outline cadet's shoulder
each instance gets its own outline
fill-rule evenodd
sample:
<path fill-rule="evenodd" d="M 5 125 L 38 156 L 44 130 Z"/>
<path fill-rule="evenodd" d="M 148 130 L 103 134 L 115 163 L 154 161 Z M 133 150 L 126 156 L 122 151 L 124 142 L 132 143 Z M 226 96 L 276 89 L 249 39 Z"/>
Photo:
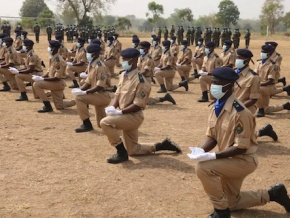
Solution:
<path fill-rule="evenodd" d="M 215 58 L 219 58 L 219 55 L 215 53 L 214 54 Z"/>
<path fill-rule="evenodd" d="M 145 81 L 144 76 L 140 73 L 138 73 L 138 78 L 140 83 L 145 83 Z"/>
<path fill-rule="evenodd" d="M 248 71 L 250 71 L 252 75 L 257 76 L 259 75 L 253 70 L 251 69 Z"/>
<path fill-rule="evenodd" d="M 235 111 L 240 112 L 244 110 L 244 106 L 237 100 L 234 100 L 233 105 L 233 107 L 237 110 Z"/>

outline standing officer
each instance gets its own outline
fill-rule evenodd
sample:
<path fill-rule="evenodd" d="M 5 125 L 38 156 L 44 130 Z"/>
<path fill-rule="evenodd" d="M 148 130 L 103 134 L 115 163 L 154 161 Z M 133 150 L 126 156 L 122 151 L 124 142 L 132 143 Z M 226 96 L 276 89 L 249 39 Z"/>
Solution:
<path fill-rule="evenodd" d="M 79 74 L 85 71 L 87 67 L 87 63 L 86 52 L 85 47 L 84 49 L 85 39 L 83 38 L 78 38 L 76 55 L 73 61 L 71 62 L 67 62 L 66 73 L 70 78 L 73 82 L 73 85 L 69 86 L 69 88 L 78 88 L 79 86 L 79 85 L 75 77 L 75 73 L 77 73 L 80 79 Z"/>
<path fill-rule="evenodd" d="M 239 77 L 233 69 L 224 67 L 213 70 L 213 84 L 211 90 L 212 94 L 217 100 L 211 108 L 208 120 L 209 125 L 206 134 L 206 138 L 203 144 L 200 148 L 191 148 L 192 153 L 187 155 L 192 159 L 198 161 L 196 168 L 196 172 L 197 176 L 201 182 L 206 193 L 209 197 L 215 211 L 209 216 L 210 218 L 219 217 L 227 218 L 231 217 L 231 211 L 243 209 L 255 206 L 263 205 L 270 201 L 274 201 L 285 207 L 285 209 L 290 213 L 290 200 L 287 194 L 287 190 L 283 184 L 278 184 L 268 189 L 262 189 L 255 191 L 245 191 L 241 192 L 241 187 L 245 178 L 257 169 L 257 157 L 256 152 L 258 148 L 255 133 L 255 119 L 251 112 L 247 109 L 244 104 L 237 100 L 233 92 L 234 84 Z M 211 152 L 216 146 L 218 149 L 215 153 Z"/>
<path fill-rule="evenodd" d="M 137 35 L 133 35 L 132 40 L 132 47 L 138 50 L 139 48 L 140 39 L 139 39 Z"/>
<path fill-rule="evenodd" d="M 9 37 L 4 37 L 3 40 L 2 46 L 6 49 L 5 58 L 5 60 L 4 61 L 0 63 L 0 81 L 3 83 L 4 87 L 0 91 L 10 91 L 12 87 L 13 90 L 18 90 L 17 84 L 15 80 L 15 75 L 13 74 L 9 71 L 9 67 L 11 67 L 18 68 L 20 65 L 20 60 L 18 55 L 16 51 L 13 47 L 13 39 Z M 9 87 L 8 82 L 9 80 L 10 85 Z"/>
<path fill-rule="evenodd" d="M 36 24 L 35 22 L 34 31 L 36 39 L 36 42 L 39 43 L 39 40 L 40 28 L 37 22 Z"/>
<path fill-rule="evenodd" d="M 192 59 L 192 63 L 194 71 L 195 72 L 191 75 L 197 77 L 198 77 L 198 71 L 201 70 L 202 67 L 205 54 L 205 48 L 203 44 L 204 39 L 203 38 L 199 38 L 197 44 L 198 42 L 198 46 L 196 46 L 195 52 Z"/>
<path fill-rule="evenodd" d="M 209 42 L 205 44 L 205 51 L 206 57 L 205 55 L 201 71 L 199 74 L 201 75 L 199 78 L 200 82 L 200 86 L 202 91 L 202 97 L 197 101 L 200 102 L 208 102 L 208 94 L 207 94 L 212 82 L 212 70 L 216 68 L 222 66 L 222 61 L 220 57 L 214 52 L 215 45 L 213 42 Z"/>
<path fill-rule="evenodd" d="M 227 34 L 228 36 L 227 30 L 228 29 L 224 28 L 221 34 L 221 45 L 223 45 L 225 40 L 227 39 Z"/>
<path fill-rule="evenodd" d="M 162 31 L 160 26 L 158 29 L 158 31 L 157 35 L 159 39 L 161 39 Z"/>
<path fill-rule="evenodd" d="M 115 76 L 114 72 L 114 68 L 116 63 L 116 49 L 113 42 L 114 40 L 115 39 L 111 36 L 110 36 L 108 37 L 107 38 L 107 46 L 105 50 L 104 57 L 104 64 L 108 67 L 111 74 L 111 77 L 113 77 Z"/>
<path fill-rule="evenodd" d="M 192 65 L 191 67 L 192 52 L 190 48 L 188 48 L 188 46 L 189 42 L 187 40 L 183 40 L 181 43 L 181 48 L 182 48 L 177 61 L 176 64 L 176 69 L 178 72 L 181 78 L 181 81 L 188 81 L 189 79 L 189 73 L 191 69 Z"/>
<path fill-rule="evenodd" d="M 115 97 L 113 101 L 113 105 L 105 109 L 108 116 L 101 120 L 101 127 L 104 133 L 108 138 L 110 144 L 116 148 L 117 153 L 107 159 L 107 162 L 115 164 L 123 162 L 128 160 L 128 155 L 135 155 L 150 154 L 156 151 L 165 150 L 169 150 L 177 152 L 181 152 L 178 146 L 167 139 L 160 143 L 156 143 L 155 145 L 147 144 L 148 145 L 138 143 L 138 129 L 141 125 L 144 119 L 143 110 L 145 109 L 151 89 L 150 85 L 138 71 L 137 66 L 137 61 L 140 54 L 139 51 L 133 48 L 129 48 L 121 51 L 121 55 L 123 59 L 122 66 L 125 71 L 120 76 L 118 88 Z M 123 141 L 120 136 L 118 130 L 122 130 Z"/>
<path fill-rule="evenodd" d="M 168 31 L 167 27 L 165 27 L 164 32 L 164 40 L 168 40 Z"/>
<path fill-rule="evenodd" d="M 181 28 L 182 27 L 178 26 L 177 33 L 177 39 L 178 45 L 180 45 L 181 39 Z"/>
<path fill-rule="evenodd" d="M 187 27 L 186 38 L 187 42 L 188 41 L 190 47 L 191 36 L 191 32 L 190 27 Z"/>
<path fill-rule="evenodd" d="M 118 40 L 118 36 L 120 36 L 116 33 L 115 32 L 113 36 L 114 40 L 114 44 L 116 51 L 116 65 L 117 67 L 121 67 L 120 60 L 120 52 L 122 49 L 122 43 Z"/>
<path fill-rule="evenodd" d="M 175 35 L 175 29 L 173 24 L 170 31 L 170 38 L 173 38 L 171 37 Z"/>
<path fill-rule="evenodd" d="M 25 63 L 25 69 L 17 70 L 15 74 L 15 79 L 21 95 L 16 101 L 27 101 L 28 99 L 26 92 L 25 84 L 24 81 L 30 82 L 33 86 L 34 81 L 31 76 L 35 75 L 42 76 L 43 72 L 41 64 L 41 59 L 34 53 L 33 48 L 34 43 L 32 40 L 26 39 L 23 42 L 23 51 L 27 52 L 27 57 L 24 63 Z M 35 92 L 33 87 L 32 88 L 33 93 L 34 95 L 34 99 L 38 97 Z"/>
<path fill-rule="evenodd" d="M 75 100 L 69 101 L 63 101 L 63 92 L 66 85 L 64 80 L 66 77 L 65 71 L 66 67 L 66 63 L 59 54 L 58 51 L 61 45 L 58 41 L 51 40 L 49 43 L 48 51 L 51 55 L 49 62 L 49 68 L 47 73 L 42 76 L 33 76 L 34 83 L 33 86 L 37 96 L 43 101 L 44 107 L 37 112 L 44 113 L 54 111 L 44 91 L 47 90 L 51 90 L 51 94 L 53 99 L 54 104 L 57 110 L 61 110 L 65 108 L 75 106 Z"/>
<path fill-rule="evenodd" d="M 183 81 L 178 84 L 173 84 L 173 80 L 175 75 L 175 71 L 176 63 L 174 56 L 170 53 L 170 41 L 163 41 L 162 44 L 162 50 L 163 52 L 159 66 L 154 68 L 155 72 L 155 76 L 157 80 L 160 85 L 160 90 L 157 91 L 157 93 L 166 93 L 168 89 L 168 91 L 172 91 L 182 86 L 184 87 L 187 92 L 188 90 L 188 85 L 187 81 Z M 164 83 L 164 79 L 165 81 L 165 86 Z"/>
<path fill-rule="evenodd" d="M 214 30 L 212 34 L 212 37 L 213 41 L 216 45 L 217 48 L 218 46 L 219 38 L 217 29 L 215 27 Z"/>
<path fill-rule="evenodd" d="M 110 103 L 111 99 L 109 93 L 105 91 L 107 87 L 111 85 L 110 81 L 111 77 L 109 70 L 100 59 L 100 46 L 96 44 L 92 44 L 87 47 L 87 57 L 89 64 L 87 70 L 88 74 L 85 82 L 80 89 L 75 89 L 71 92 L 76 95 L 76 99 L 75 99 L 78 111 L 79 116 L 83 123 L 79 128 L 75 129 L 76 132 L 85 132 L 93 130 L 93 127 L 90 118 L 88 106 L 90 104 L 95 106 L 95 110 L 97 122 L 97 124 L 100 128 L 100 122 L 106 115 L 104 110 Z"/>
<path fill-rule="evenodd" d="M 158 37 L 154 37 L 153 40 L 152 45 L 153 43 L 153 45 L 150 51 L 150 54 L 154 62 L 154 66 L 156 67 L 160 64 L 160 60 L 162 55 L 162 49 L 160 45 L 159 44 L 160 38 Z"/>
<path fill-rule="evenodd" d="M 250 40 L 251 34 L 249 29 L 247 29 L 246 33 L 244 39 L 245 37 L 245 45 L 247 49 L 248 49 L 250 42 Z"/>
<path fill-rule="evenodd" d="M 52 32 L 52 28 L 50 24 L 49 23 L 46 29 L 47 37 L 48 37 L 48 41 L 52 40 L 51 39 Z"/>
<path fill-rule="evenodd" d="M 217 28 L 218 41 L 216 42 L 218 42 L 216 47 L 219 47 L 220 45 L 221 32 L 219 28 Z"/>
<path fill-rule="evenodd" d="M 199 38 L 203 38 L 201 37 L 202 35 L 202 31 L 200 27 L 197 27 L 195 35 L 195 40 L 196 46 L 198 46 L 198 42 Z"/>
<path fill-rule="evenodd" d="M 235 50 L 231 48 L 232 44 L 232 41 L 230 40 L 225 40 L 223 47 L 222 46 L 223 51 L 220 56 L 223 62 L 223 65 L 221 66 L 229 67 L 233 68 L 235 64 L 236 55 L 236 51 Z"/>
<path fill-rule="evenodd" d="M 195 31 L 195 29 L 192 25 L 191 32 L 191 45 L 195 44 L 194 43 Z"/>
<path fill-rule="evenodd" d="M 2 44 L 4 40 L 5 36 L 6 37 L 8 36 L 4 33 L 1 33 L 0 36 L 0 62 L 2 62 L 5 58 L 6 49 Z"/>

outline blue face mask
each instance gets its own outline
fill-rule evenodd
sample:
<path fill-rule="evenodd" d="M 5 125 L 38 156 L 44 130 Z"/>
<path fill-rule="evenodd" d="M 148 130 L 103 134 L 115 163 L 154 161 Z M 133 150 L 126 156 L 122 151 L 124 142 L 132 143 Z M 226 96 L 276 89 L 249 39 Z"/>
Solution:
<path fill-rule="evenodd" d="M 261 59 L 267 59 L 268 58 L 268 54 L 266 53 L 261 52 Z"/>
<path fill-rule="evenodd" d="M 207 55 L 210 54 L 210 49 L 209 48 L 205 48 L 205 52 Z"/>
<path fill-rule="evenodd" d="M 165 52 L 166 51 L 166 47 L 164 46 L 162 46 L 162 51 Z"/>
<path fill-rule="evenodd" d="M 235 64 L 235 65 L 238 69 L 242 69 L 245 65 L 244 60 L 242 59 L 236 59 Z"/>
<path fill-rule="evenodd" d="M 92 53 L 86 53 L 86 57 L 89 62 L 91 62 L 93 60 Z"/>
<path fill-rule="evenodd" d="M 227 46 L 225 45 L 224 44 L 222 48 L 224 52 L 225 51 L 227 50 Z"/>
<path fill-rule="evenodd" d="M 27 52 L 27 47 L 23 45 L 22 48 L 23 51 L 26 52 Z"/>
<path fill-rule="evenodd" d="M 181 45 L 182 50 L 184 50 L 186 48 L 185 45 Z"/>
<path fill-rule="evenodd" d="M 227 93 L 222 91 L 223 87 L 224 87 L 230 84 L 229 82 L 228 84 L 224 85 L 225 86 L 212 84 L 210 90 L 210 91 L 212 95 L 215 99 L 220 99 Z"/>
<path fill-rule="evenodd" d="M 139 49 L 140 54 L 142 55 L 146 54 L 145 53 L 144 49 Z"/>
<path fill-rule="evenodd" d="M 123 69 L 127 71 L 131 69 L 132 65 L 129 65 L 129 61 L 131 60 L 127 61 L 123 61 L 121 64 Z"/>

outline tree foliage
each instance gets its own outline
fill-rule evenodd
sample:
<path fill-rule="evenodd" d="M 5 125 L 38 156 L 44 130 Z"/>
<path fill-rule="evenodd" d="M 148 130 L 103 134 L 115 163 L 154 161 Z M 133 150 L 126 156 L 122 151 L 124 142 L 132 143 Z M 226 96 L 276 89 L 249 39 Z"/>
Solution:
<path fill-rule="evenodd" d="M 283 18 L 283 21 L 286 27 L 289 28 L 290 28 L 290 12 L 287 12 Z"/>
<path fill-rule="evenodd" d="M 233 1 L 229 0 L 222 0 L 219 5 L 219 11 L 217 14 L 217 18 L 219 23 L 224 26 L 228 28 L 231 24 L 236 25 L 239 18 L 240 13 L 237 6 L 235 5 Z"/>
<path fill-rule="evenodd" d="M 25 0 L 22 5 L 22 6 L 20 10 L 20 16 L 23 17 L 36 17 L 45 9 L 49 9 L 44 1 L 45 0 Z"/>
<path fill-rule="evenodd" d="M 282 19 L 284 11 L 284 6 L 282 5 L 282 1 L 284 0 L 265 0 L 260 17 L 260 21 L 261 29 L 265 31 L 266 27 L 268 26 L 271 34 L 274 34 L 277 26 Z"/>
<path fill-rule="evenodd" d="M 38 18 L 38 22 L 40 27 L 42 28 L 46 28 L 48 25 L 49 24 L 53 25 L 55 24 L 54 19 L 54 13 L 48 8 L 45 9 L 41 12 L 39 13 Z"/>
<path fill-rule="evenodd" d="M 124 17 L 119 17 L 115 25 L 120 31 L 129 30 L 129 29 L 132 25 L 130 20 L 128 18 Z"/>
<path fill-rule="evenodd" d="M 183 9 L 176 9 L 177 14 L 179 18 L 183 21 L 193 21 L 193 17 L 192 10 L 189 8 L 185 8 Z"/>
<path fill-rule="evenodd" d="M 148 11 L 150 11 L 146 13 L 146 17 L 148 17 L 149 17 L 148 19 L 149 22 L 155 25 L 157 21 L 161 18 L 161 14 L 165 13 L 164 12 L 164 10 L 163 5 L 159 4 L 157 4 L 157 3 L 153 1 L 148 3 Z M 149 18 L 150 14 L 153 16 L 151 18 L 150 16 Z"/>

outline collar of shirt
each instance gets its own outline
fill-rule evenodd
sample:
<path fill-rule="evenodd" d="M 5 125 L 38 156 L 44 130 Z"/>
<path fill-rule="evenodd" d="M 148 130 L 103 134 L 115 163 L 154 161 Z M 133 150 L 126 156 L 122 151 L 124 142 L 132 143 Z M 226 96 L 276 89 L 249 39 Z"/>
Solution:
<path fill-rule="evenodd" d="M 262 64 L 263 64 L 269 59 L 262 59 Z"/>
<path fill-rule="evenodd" d="M 226 54 L 229 49 L 228 49 L 224 51 L 224 54 Z"/>
<path fill-rule="evenodd" d="M 215 103 L 215 113 L 217 118 L 220 114 L 227 100 L 227 99 L 222 102 L 221 103 L 219 98 Z"/>
<path fill-rule="evenodd" d="M 236 73 L 237 71 L 238 75 L 241 73 L 241 74 L 245 76 L 248 72 L 249 70 L 249 66 L 248 65 L 242 68 L 243 69 L 237 69 Z M 240 72 L 239 74 L 238 72 L 238 70 L 240 70 Z"/>
<path fill-rule="evenodd" d="M 125 71 L 124 76 L 128 76 L 129 80 L 130 79 L 137 73 L 138 73 L 138 69 L 136 67 L 136 69 L 129 71 Z"/>
<path fill-rule="evenodd" d="M 211 52 L 206 56 L 209 58 L 213 52 Z"/>
<path fill-rule="evenodd" d="M 183 52 L 187 49 L 185 48 L 181 50 L 183 51 Z"/>

